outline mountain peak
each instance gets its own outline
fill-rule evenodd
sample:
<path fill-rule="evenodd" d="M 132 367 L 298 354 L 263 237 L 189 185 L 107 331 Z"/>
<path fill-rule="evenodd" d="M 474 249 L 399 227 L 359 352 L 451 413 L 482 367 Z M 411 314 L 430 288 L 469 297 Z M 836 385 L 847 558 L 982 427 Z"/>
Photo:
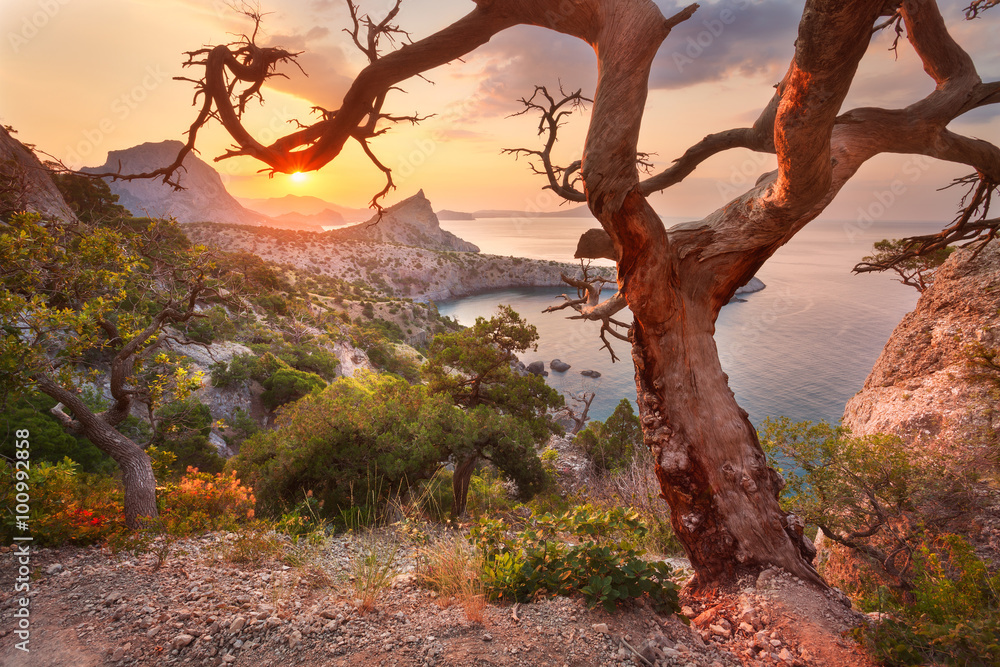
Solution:
<path fill-rule="evenodd" d="M 228 193 L 218 171 L 190 152 L 183 161 L 183 168 L 176 173 L 176 180 L 184 189 L 179 191 L 157 179 L 145 179 L 130 181 L 109 181 L 113 193 L 119 196 L 119 202 L 134 215 L 147 215 L 153 217 L 173 217 L 182 223 L 209 221 L 213 222 L 248 225 L 267 224 L 268 218 L 245 208 Z M 172 163 L 184 145 L 178 140 L 167 140 L 159 142 L 148 142 L 126 149 L 109 151 L 107 162 L 101 166 L 82 170 L 91 173 L 109 172 L 138 173 L 156 170 Z"/>

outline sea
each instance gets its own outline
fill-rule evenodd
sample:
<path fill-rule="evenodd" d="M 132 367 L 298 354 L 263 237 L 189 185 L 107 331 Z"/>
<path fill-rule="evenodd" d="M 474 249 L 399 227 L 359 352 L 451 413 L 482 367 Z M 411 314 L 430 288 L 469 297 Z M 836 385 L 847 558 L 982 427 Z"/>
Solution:
<path fill-rule="evenodd" d="M 894 280 L 891 274 L 852 274 L 852 267 L 871 252 L 874 241 L 939 231 L 941 222 L 855 221 L 818 219 L 811 223 L 771 257 L 756 275 L 767 285 L 763 291 L 741 296 L 744 301 L 727 304 L 719 315 L 715 337 L 722 364 L 736 398 L 757 426 L 766 417 L 788 417 L 795 421 L 840 421 L 846 402 L 860 389 L 897 323 L 917 304 L 917 291 Z M 562 301 L 560 294 L 576 292 L 567 287 L 500 290 L 437 303 L 439 311 L 466 326 L 495 314 L 499 304 L 509 304 L 539 331 L 538 348 L 519 355 L 524 363 L 543 360 L 549 373 L 547 382 L 568 397 L 593 391 L 596 395 L 588 415 L 593 419 L 606 419 L 623 397 L 635 401 L 634 367 L 627 342 L 611 342 L 619 360 L 614 363 L 598 336 L 599 323 L 568 319 L 569 310 L 545 314 L 543 310 Z M 493 218 L 442 222 L 441 227 L 479 246 L 482 253 L 571 262 L 579 235 L 599 224 L 593 218 Z M 554 358 L 572 366 L 561 374 L 548 368 Z M 599 371 L 600 379 L 581 376 L 583 370 Z M 631 314 L 623 311 L 621 319 L 631 322 Z"/>

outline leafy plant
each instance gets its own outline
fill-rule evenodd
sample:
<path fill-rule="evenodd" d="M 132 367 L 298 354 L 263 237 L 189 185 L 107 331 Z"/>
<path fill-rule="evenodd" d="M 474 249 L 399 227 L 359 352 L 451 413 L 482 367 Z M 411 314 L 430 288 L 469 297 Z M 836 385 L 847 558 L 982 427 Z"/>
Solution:
<path fill-rule="evenodd" d="M 574 442 L 579 444 L 598 471 L 603 472 L 624 468 L 644 445 L 640 421 L 636 415 L 629 399 L 622 399 L 605 422 L 593 421 L 575 436 Z"/>
<path fill-rule="evenodd" d="M 889 594 L 885 610 L 889 612 L 888 617 L 874 627 L 861 629 L 860 635 L 876 656 L 892 665 L 1000 665 L 1000 573 L 991 575 L 968 543 L 957 535 L 946 535 L 931 541 L 924 540 L 916 552 L 914 560 L 914 588 L 911 595 Z"/>
<path fill-rule="evenodd" d="M 601 605 L 612 612 L 622 601 L 647 595 L 656 608 L 665 614 L 679 611 L 678 587 L 670 578 L 672 571 L 667 562 L 644 562 L 638 543 L 648 530 L 636 513 L 618 508 L 602 512 L 584 506 L 558 516 L 548 515 L 530 518 L 523 531 L 511 536 L 503 520 L 481 519 L 471 532 L 470 539 L 482 555 L 484 584 L 490 596 L 523 600 L 540 593 L 566 595 L 576 592 L 582 593 L 590 606 Z"/>

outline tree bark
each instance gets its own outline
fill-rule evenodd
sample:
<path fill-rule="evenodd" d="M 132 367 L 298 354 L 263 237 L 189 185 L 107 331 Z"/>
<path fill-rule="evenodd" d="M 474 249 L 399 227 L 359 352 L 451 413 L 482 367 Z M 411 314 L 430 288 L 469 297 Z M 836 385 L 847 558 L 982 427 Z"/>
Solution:
<path fill-rule="evenodd" d="M 472 476 L 479 456 L 473 455 L 462 460 L 456 464 L 453 476 L 453 491 L 454 499 L 451 516 L 453 521 L 458 519 L 466 513 L 468 494 Z"/>
<path fill-rule="evenodd" d="M 85 437 L 117 463 L 121 471 L 124 494 L 124 508 L 126 525 L 131 529 L 141 528 L 148 519 L 155 519 L 158 515 L 156 500 L 156 482 L 149 456 L 139 445 L 119 432 L 98 415 L 89 410 L 76 394 L 67 390 L 50 377 L 43 375 L 37 378 L 37 385 L 40 390 L 71 410 L 74 418 L 56 409 L 53 414 L 67 430 Z"/>

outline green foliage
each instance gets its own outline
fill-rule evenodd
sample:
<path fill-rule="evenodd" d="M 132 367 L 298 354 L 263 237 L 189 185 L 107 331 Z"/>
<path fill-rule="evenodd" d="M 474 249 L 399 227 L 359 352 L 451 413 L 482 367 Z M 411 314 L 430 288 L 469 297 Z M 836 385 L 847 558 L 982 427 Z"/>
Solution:
<path fill-rule="evenodd" d="M 158 430 L 153 442 L 160 449 L 173 453 L 176 457 L 172 468 L 174 473 L 180 474 L 191 466 L 211 473 L 217 473 L 223 469 L 225 462 L 208 440 L 212 422 L 211 412 L 207 406 L 193 399 L 188 399 L 183 401 L 174 401 L 164 406 L 157 412 Z"/>
<path fill-rule="evenodd" d="M 262 383 L 280 369 L 285 368 L 286 364 L 278 359 L 271 352 L 266 352 L 261 355 L 251 354 L 235 354 L 228 363 L 223 361 L 212 364 L 210 368 L 212 385 L 216 387 L 232 387 L 250 379 Z"/>
<path fill-rule="evenodd" d="M 877 241 L 874 245 L 875 254 L 863 258 L 863 263 L 878 267 L 879 271 L 892 270 L 899 276 L 897 280 L 922 292 L 932 284 L 937 270 L 957 248 L 950 246 L 938 249 L 922 255 L 902 258 L 912 245 L 905 240 L 894 239 Z"/>
<path fill-rule="evenodd" d="M 471 429 L 465 416 L 442 398 L 430 396 L 424 387 L 410 385 L 397 377 L 370 375 L 339 379 L 324 390 L 311 394 L 278 412 L 278 430 L 258 434 L 244 442 L 239 455 L 229 462 L 241 477 L 251 483 L 264 507 L 277 514 L 312 491 L 326 517 L 340 519 L 340 511 L 355 505 L 355 498 L 368 498 L 377 487 L 380 500 L 392 493 L 402 493 L 411 484 L 432 474 L 455 441 L 466 437 Z"/>
<path fill-rule="evenodd" d="M 516 353 L 535 348 L 538 336 L 536 328 L 528 324 L 511 307 L 501 305 L 497 315 L 488 320 L 480 317 L 472 327 L 458 332 L 438 334 L 431 343 L 427 360 L 421 372 L 432 392 L 448 394 L 456 405 L 471 407 L 485 405 L 525 421 L 539 441 L 561 429 L 546 415 L 548 409 L 563 405 L 563 396 L 546 384 L 543 378 L 532 375 L 520 376 L 510 368 Z"/>
<path fill-rule="evenodd" d="M 861 637 L 877 657 L 892 665 L 1000 665 L 1000 573 L 991 575 L 968 543 L 958 536 L 946 535 L 930 543 L 925 540 L 915 554 L 914 577 L 915 587 L 911 596 L 887 594 L 886 609 L 890 616 L 874 627 L 861 629 Z"/>
<path fill-rule="evenodd" d="M 599 472 L 607 472 L 625 467 L 643 446 L 643 439 L 640 421 L 628 399 L 622 399 L 605 422 L 593 421 L 575 436 L 575 442 L 580 445 Z"/>
<path fill-rule="evenodd" d="M 69 206 L 81 221 L 91 223 L 116 219 L 128 216 L 130 212 L 118 203 L 119 197 L 113 194 L 108 183 L 102 179 L 93 178 L 77 174 L 70 173 L 66 174 L 53 174 L 52 179 Z"/>
<path fill-rule="evenodd" d="M 220 427 L 228 446 L 234 451 L 238 451 L 243 442 L 260 431 L 260 427 L 250 414 L 238 407 L 234 413 L 232 418 L 221 423 Z"/>
<path fill-rule="evenodd" d="M 590 606 L 601 605 L 612 612 L 622 601 L 647 595 L 660 613 L 676 613 L 679 609 L 678 586 L 670 580 L 671 568 L 664 562 L 647 562 L 641 559 L 643 552 L 637 545 L 648 529 L 634 512 L 618 508 L 603 512 L 584 506 L 559 516 L 547 515 L 530 518 L 524 530 L 511 536 L 503 520 L 482 519 L 471 531 L 470 539 L 483 556 L 485 590 L 494 598 L 525 600 L 541 592 L 559 595 L 582 593 Z"/>
<path fill-rule="evenodd" d="M 84 438 L 68 434 L 49 411 L 56 405 L 56 401 L 42 394 L 35 393 L 11 402 L 0 415 L 0 433 L 4 436 L 0 444 L 0 456 L 14 461 L 14 439 L 6 436 L 18 429 L 28 430 L 32 436 L 32 462 L 57 464 L 68 458 L 78 465 L 82 472 L 95 473 L 111 473 L 116 467 L 114 461 Z"/>
<path fill-rule="evenodd" d="M 313 392 L 321 389 L 326 386 L 326 382 L 318 375 L 289 368 L 281 368 L 263 382 L 265 390 L 261 397 L 264 404 L 269 410 L 273 410 L 279 406 L 296 401 Z"/>

